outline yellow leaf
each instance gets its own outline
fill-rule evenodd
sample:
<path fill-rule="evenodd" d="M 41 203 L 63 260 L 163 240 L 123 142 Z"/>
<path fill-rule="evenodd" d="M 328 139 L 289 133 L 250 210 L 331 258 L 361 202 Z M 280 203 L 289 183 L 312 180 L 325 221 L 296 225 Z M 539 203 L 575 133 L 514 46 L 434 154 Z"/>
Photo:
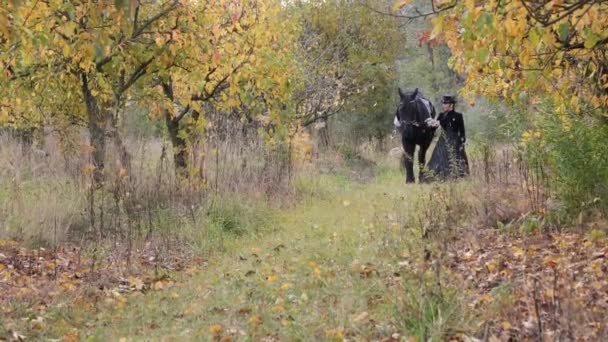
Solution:
<path fill-rule="evenodd" d="M 514 247 L 513 250 L 513 255 L 518 258 L 523 256 L 525 253 L 523 249 L 519 247 Z"/>
<path fill-rule="evenodd" d="M 248 321 L 248 323 L 254 325 L 258 325 L 262 323 L 262 320 L 260 316 L 258 315 L 253 315 Z"/>
<path fill-rule="evenodd" d="M 398 0 L 394 2 L 392 6 L 392 11 L 395 12 L 401 8 L 407 5 L 412 1 L 410 0 Z"/>
<path fill-rule="evenodd" d="M 337 329 L 331 329 L 326 331 L 326 336 L 327 338 L 336 339 L 344 339 L 345 335 L 345 333 L 343 329 L 339 328 Z"/>
<path fill-rule="evenodd" d="M 212 333 L 216 335 L 217 335 L 222 332 L 223 328 L 223 326 L 219 324 L 215 324 L 215 325 L 210 326 L 208 330 Z"/>
<path fill-rule="evenodd" d="M 278 279 L 278 275 L 272 275 L 268 277 L 267 280 L 268 283 L 271 284 L 277 281 Z"/>
<path fill-rule="evenodd" d="M 151 289 L 156 290 L 161 290 L 166 288 L 172 285 L 174 283 L 173 282 L 170 277 L 166 276 L 164 276 L 160 278 L 153 281 L 150 287 Z"/>
<path fill-rule="evenodd" d="M 436 17 L 433 21 L 433 29 L 430 35 L 430 39 L 434 39 L 438 37 L 443 31 L 443 17 Z"/>
<path fill-rule="evenodd" d="M 136 290 L 142 290 L 144 287 L 144 283 L 141 279 L 133 277 L 129 277 L 128 281 L 129 279 L 130 286 Z"/>
<path fill-rule="evenodd" d="M 64 44 L 62 49 L 64 57 L 68 57 L 69 56 L 71 52 L 71 48 L 68 44 Z"/>

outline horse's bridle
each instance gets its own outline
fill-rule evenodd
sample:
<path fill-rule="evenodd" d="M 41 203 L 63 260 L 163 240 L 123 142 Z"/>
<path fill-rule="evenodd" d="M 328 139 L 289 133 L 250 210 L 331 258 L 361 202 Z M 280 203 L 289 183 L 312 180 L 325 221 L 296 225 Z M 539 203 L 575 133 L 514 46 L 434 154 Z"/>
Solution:
<path fill-rule="evenodd" d="M 422 126 L 420 122 L 416 120 L 411 120 L 409 121 L 405 120 L 401 120 L 401 118 L 398 120 L 404 125 L 411 125 L 415 127 L 420 127 Z M 415 103 L 417 99 L 415 97 L 413 100 L 409 101 L 410 104 Z"/>

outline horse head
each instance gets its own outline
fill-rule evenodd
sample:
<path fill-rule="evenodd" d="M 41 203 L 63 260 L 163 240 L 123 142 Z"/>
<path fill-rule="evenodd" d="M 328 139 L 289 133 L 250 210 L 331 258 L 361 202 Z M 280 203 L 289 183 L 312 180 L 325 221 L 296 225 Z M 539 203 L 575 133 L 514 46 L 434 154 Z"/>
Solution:
<path fill-rule="evenodd" d="M 417 87 L 413 92 L 403 92 L 400 87 L 399 90 L 400 102 L 397 111 L 397 116 L 400 121 L 406 124 L 412 125 L 416 127 L 428 128 L 427 121 L 429 118 L 433 118 L 433 112 L 434 112 L 432 104 L 426 99 L 425 99 Z"/>

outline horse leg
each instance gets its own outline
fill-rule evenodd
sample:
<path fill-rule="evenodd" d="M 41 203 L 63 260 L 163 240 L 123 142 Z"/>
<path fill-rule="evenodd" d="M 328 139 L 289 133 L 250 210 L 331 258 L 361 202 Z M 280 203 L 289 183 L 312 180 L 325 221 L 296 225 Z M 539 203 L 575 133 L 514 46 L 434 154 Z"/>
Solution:
<path fill-rule="evenodd" d="M 419 183 L 422 183 L 427 181 L 425 174 L 426 160 L 426 153 L 429 146 L 427 145 L 421 145 L 418 154 L 419 170 Z"/>
<path fill-rule="evenodd" d="M 406 170 L 406 183 L 413 183 L 415 182 L 413 166 L 413 160 L 415 149 L 416 144 L 409 144 L 409 143 L 403 145 L 404 149 L 404 158 L 403 158 L 405 170 Z"/>

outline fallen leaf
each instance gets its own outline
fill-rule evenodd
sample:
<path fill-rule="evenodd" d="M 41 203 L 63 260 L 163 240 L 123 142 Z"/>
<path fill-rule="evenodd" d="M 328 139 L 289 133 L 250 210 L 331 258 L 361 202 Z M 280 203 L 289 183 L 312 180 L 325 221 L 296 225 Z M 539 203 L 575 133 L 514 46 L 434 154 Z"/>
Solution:
<path fill-rule="evenodd" d="M 267 278 L 267 282 L 270 284 L 271 284 L 277 281 L 278 279 L 278 275 L 271 275 Z"/>
<path fill-rule="evenodd" d="M 518 258 L 522 257 L 525 253 L 523 249 L 519 247 L 514 247 L 513 250 L 513 255 L 517 258 Z"/>
<path fill-rule="evenodd" d="M 151 284 L 150 288 L 154 290 L 162 290 L 172 285 L 174 283 L 173 282 L 170 277 L 165 275 L 152 281 Z"/>
<path fill-rule="evenodd" d="M 137 278 L 131 276 L 131 277 L 128 278 L 130 286 L 134 289 L 139 291 L 143 290 L 144 286 L 145 286 L 143 281 L 141 279 Z"/>
<path fill-rule="evenodd" d="M 216 325 L 211 325 L 208 330 L 215 335 L 219 335 L 223 330 L 223 326 L 219 324 L 214 324 Z"/>
<path fill-rule="evenodd" d="M 259 315 L 253 315 L 248 321 L 248 323 L 252 325 L 256 325 L 256 326 L 262 323 L 262 319 L 261 318 Z"/>
<path fill-rule="evenodd" d="M 330 329 L 326 331 L 326 336 L 327 338 L 336 339 L 343 339 L 345 335 L 345 333 L 343 329 L 339 328 L 335 329 Z"/>

